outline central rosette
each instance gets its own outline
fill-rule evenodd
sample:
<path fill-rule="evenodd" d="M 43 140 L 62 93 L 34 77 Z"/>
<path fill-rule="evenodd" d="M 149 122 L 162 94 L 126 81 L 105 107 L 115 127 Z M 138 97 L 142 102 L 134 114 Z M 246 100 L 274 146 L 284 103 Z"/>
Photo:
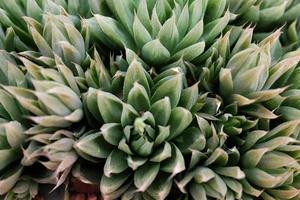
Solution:
<path fill-rule="evenodd" d="M 194 126 L 192 113 L 197 111 L 199 97 L 198 84 L 188 87 L 181 68 L 174 68 L 165 71 L 153 80 L 149 74 L 140 63 L 135 60 L 130 65 L 125 75 L 123 91 L 123 95 L 116 96 L 111 93 L 100 90 L 90 89 L 86 96 L 85 103 L 90 112 L 103 124 L 99 132 L 89 135 L 76 144 L 76 148 L 81 154 L 98 158 L 105 158 L 104 171 L 104 175 L 101 181 L 101 189 L 103 197 L 108 199 L 113 197 L 117 194 L 121 194 L 126 187 L 130 187 L 134 190 L 133 194 L 142 191 L 147 191 L 152 198 L 159 199 L 168 194 L 168 190 L 163 192 L 156 185 L 166 184 L 166 189 L 171 189 L 173 176 L 175 176 L 186 168 L 184 158 L 182 153 L 189 152 L 193 149 L 198 149 L 203 147 L 199 142 L 203 142 L 200 129 Z M 135 181 L 131 183 L 130 179 Z"/>
<path fill-rule="evenodd" d="M 153 151 L 154 142 L 157 135 L 156 132 L 155 127 L 155 123 L 153 115 L 149 112 L 144 112 L 141 117 L 135 119 L 132 129 L 131 130 L 130 129 L 132 138 L 131 137 L 130 145 L 132 149 L 137 155 L 142 156 L 149 156 Z"/>

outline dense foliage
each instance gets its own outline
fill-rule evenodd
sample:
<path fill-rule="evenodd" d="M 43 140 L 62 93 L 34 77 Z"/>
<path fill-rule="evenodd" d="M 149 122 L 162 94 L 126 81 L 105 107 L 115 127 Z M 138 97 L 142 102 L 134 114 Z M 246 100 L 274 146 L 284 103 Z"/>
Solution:
<path fill-rule="evenodd" d="M 11 200 L 31 200 L 43 191 L 55 193 L 61 187 L 66 189 L 61 199 L 67 199 L 70 179 L 76 179 L 84 183 L 97 185 L 102 199 L 143 200 L 169 199 L 186 200 L 256 200 L 300 200 L 300 23 L 300 0 L 295 0 L 0 0 L 0 199 Z"/>

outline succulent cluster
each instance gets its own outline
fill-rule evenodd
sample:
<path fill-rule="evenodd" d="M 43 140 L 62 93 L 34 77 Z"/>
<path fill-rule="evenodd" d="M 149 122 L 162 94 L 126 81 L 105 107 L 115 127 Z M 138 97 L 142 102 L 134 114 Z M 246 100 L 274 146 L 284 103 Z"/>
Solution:
<path fill-rule="evenodd" d="M 295 0 L 74 0 L 0 0 L 0 200 L 31 200 L 45 191 L 54 193 L 63 186 L 65 193 L 59 198 L 67 200 L 69 180 L 74 179 L 98 187 L 102 199 L 143 200 L 162 199 L 193 200 L 300 200 L 300 23 L 300 2 Z"/>

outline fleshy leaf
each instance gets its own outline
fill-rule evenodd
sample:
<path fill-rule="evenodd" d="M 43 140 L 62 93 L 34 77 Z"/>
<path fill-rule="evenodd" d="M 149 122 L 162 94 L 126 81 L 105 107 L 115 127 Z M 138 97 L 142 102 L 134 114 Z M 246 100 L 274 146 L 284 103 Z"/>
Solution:
<path fill-rule="evenodd" d="M 159 163 L 155 163 L 149 162 L 147 163 L 139 168 L 138 168 L 134 174 L 134 183 L 138 190 L 143 192 L 144 191 L 150 186 L 155 179 L 158 173 L 160 165 Z"/>
<path fill-rule="evenodd" d="M 126 159 L 126 155 L 124 152 L 117 150 L 113 150 L 109 156 L 108 156 L 104 166 L 104 172 L 105 176 L 110 177 L 111 177 L 112 174 L 118 174 L 126 170 L 128 167 Z"/>

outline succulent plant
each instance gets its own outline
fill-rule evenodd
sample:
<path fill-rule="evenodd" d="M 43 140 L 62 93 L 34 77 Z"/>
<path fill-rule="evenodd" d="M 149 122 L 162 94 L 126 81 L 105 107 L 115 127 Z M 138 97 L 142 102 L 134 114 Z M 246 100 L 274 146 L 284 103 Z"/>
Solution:
<path fill-rule="evenodd" d="M 179 68 L 173 68 L 152 79 L 139 62 L 135 60 L 130 64 L 125 76 L 122 98 L 101 90 L 90 89 L 87 94 L 86 103 L 91 113 L 98 113 L 98 122 L 103 124 L 99 132 L 94 133 L 80 139 L 75 146 L 81 152 L 95 158 L 105 158 L 104 170 L 104 174 L 101 180 L 100 189 L 104 198 L 116 198 L 122 194 L 128 188 L 133 188 L 132 191 L 123 195 L 135 196 L 134 188 L 139 192 L 145 192 L 142 195 L 150 196 L 155 199 L 163 199 L 168 195 L 172 185 L 172 177 L 183 171 L 185 168 L 184 158 L 182 152 L 186 151 L 191 145 L 196 147 L 197 141 L 188 140 L 185 136 L 192 134 L 195 139 L 199 133 L 199 129 L 192 126 L 193 115 L 192 114 L 197 108 L 198 89 L 197 84 L 189 87 L 185 86 L 184 75 Z M 131 176 L 134 179 L 133 184 L 129 180 Z M 116 183 L 114 186 L 111 185 L 112 181 Z"/>
<path fill-rule="evenodd" d="M 298 22 L 300 15 L 298 11 L 300 7 L 299 1 L 295 0 L 280 0 L 276 1 L 272 0 L 268 1 L 259 0 L 243 1 L 230 0 L 229 5 L 230 11 L 238 15 L 234 24 L 242 25 L 246 23 L 255 24 L 255 29 L 254 38 L 259 41 L 263 40 L 266 37 L 274 30 L 283 27 L 283 34 L 280 41 L 285 48 L 286 52 L 297 49 L 299 46 L 299 36 L 300 30 Z"/>
<path fill-rule="evenodd" d="M 141 200 L 164 199 L 187 200 L 191 199 L 224 200 L 296 200 L 300 199 L 299 133 L 300 127 L 300 101 L 299 0 L 291 0 L 86 0 L 20 0 L 8 1 L 0 0 L 0 199 L 11 200 L 31 200 L 45 193 L 54 193 L 55 199 L 66 199 L 73 190 L 73 183 L 78 181 L 90 186 L 103 199 Z"/>
<path fill-rule="evenodd" d="M 38 184 L 34 181 L 27 177 L 21 177 L 20 179 L 12 189 L 7 194 L 5 198 L 8 200 L 18 199 L 19 200 L 31 200 L 37 196 L 38 192 Z"/>
<path fill-rule="evenodd" d="M 0 157 L 1 161 L 0 170 L 0 195 L 7 194 L 5 193 L 9 192 L 18 181 L 22 174 L 23 167 L 20 163 L 20 159 L 22 159 L 22 151 L 21 147 L 25 139 L 24 128 L 19 122 L 13 121 L 6 121 L 5 119 L 1 118 L 0 130 L 1 132 L 0 136 L 1 140 L 0 151 Z"/>
<path fill-rule="evenodd" d="M 163 1 L 165 0 L 149 1 L 143 0 L 136 2 L 128 0 L 122 1 L 115 0 L 111 1 L 105 1 L 112 14 L 107 16 L 100 14 L 95 14 L 93 18 L 90 18 L 83 21 L 83 26 L 88 34 L 93 38 L 100 41 L 109 47 L 122 49 L 127 48 L 135 52 L 146 62 L 151 65 L 158 66 L 164 65 L 182 58 L 185 60 L 190 61 L 198 57 L 204 51 L 205 45 L 208 46 L 222 31 L 226 27 L 232 16 L 229 11 L 226 11 L 226 1 L 202 1 L 198 0 L 192 1 Z"/>
<path fill-rule="evenodd" d="M 41 164 L 45 169 L 47 171 L 46 176 L 41 176 L 40 174 L 36 174 L 32 175 L 32 176 L 36 182 L 46 184 L 53 184 L 57 187 L 64 183 L 72 169 L 73 164 L 77 161 L 78 157 L 73 147 L 74 141 L 74 135 L 72 132 L 64 130 L 58 130 L 53 133 L 41 132 L 39 133 L 29 130 L 25 133 L 30 134 L 28 147 L 24 150 L 24 154 L 23 158 L 21 162 L 23 166 L 31 166 L 36 163 Z"/>

